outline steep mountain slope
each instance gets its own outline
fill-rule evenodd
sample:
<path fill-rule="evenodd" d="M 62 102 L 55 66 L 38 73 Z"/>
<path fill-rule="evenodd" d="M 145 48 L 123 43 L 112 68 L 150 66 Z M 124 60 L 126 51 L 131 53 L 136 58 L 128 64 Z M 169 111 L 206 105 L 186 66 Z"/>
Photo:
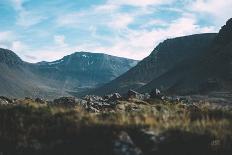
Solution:
<path fill-rule="evenodd" d="M 155 87 L 161 88 L 171 93 L 179 94 L 194 93 L 205 93 L 213 91 L 226 91 L 224 90 L 231 91 L 232 89 L 232 85 L 231 87 L 232 81 L 232 18 L 222 28 L 210 46 L 197 60 L 193 61 L 189 60 L 184 60 L 186 61 L 180 63 L 171 70 L 165 74 L 155 79 L 142 88 L 140 89 L 143 91 L 147 91 L 152 89 Z"/>
<path fill-rule="evenodd" d="M 102 94 L 115 92 L 115 91 L 123 93 L 129 89 L 136 89 L 146 84 L 152 80 L 167 72 L 171 69 L 177 64 L 187 59 L 192 59 L 196 58 L 206 49 L 207 49 L 210 44 L 213 40 L 217 34 L 198 34 L 194 35 L 165 40 L 164 42 L 159 44 L 147 58 L 138 63 L 138 65 L 134 67 L 124 74 L 111 82 L 89 93 L 97 94 L 102 95 Z"/>
<path fill-rule="evenodd" d="M 40 97 L 53 98 L 65 95 L 69 97 L 70 93 L 74 93 L 103 84 L 115 78 L 128 70 L 132 67 L 137 64 L 137 61 L 123 58 L 116 57 L 108 55 L 96 53 L 78 52 L 53 62 L 42 62 L 35 64 L 31 64 L 23 61 L 13 52 L 9 50 L 4 49 L 0 49 L 0 95 L 15 97 L 23 97 L 27 96 L 34 97 Z"/>
<path fill-rule="evenodd" d="M 42 86 L 42 85 L 33 73 L 28 69 L 29 63 L 24 62 L 13 52 L 9 50 L 4 49 L 0 49 L 0 95 L 16 97 L 29 96 L 33 96 L 37 92 L 45 92 L 49 90 L 43 90 L 38 87 L 38 86 Z"/>

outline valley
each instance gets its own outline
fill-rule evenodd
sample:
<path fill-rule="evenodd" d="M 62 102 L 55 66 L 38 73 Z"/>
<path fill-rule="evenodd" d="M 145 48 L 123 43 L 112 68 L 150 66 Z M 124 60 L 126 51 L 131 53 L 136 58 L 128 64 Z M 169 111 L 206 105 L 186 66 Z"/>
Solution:
<path fill-rule="evenodd" d="M 100 53 L 82 52 L 75 52 L 60 59 L 51 62 L 43 61 L 35 63 L 31 63 L 24 61 L 11 50 L 0 48 L 0 155 L 72 155 L 76 154 L 87 155 L 168 155 L 172 154 L 185 155 L 231 155 L 232 147 L 232 17 L 221 28 L 218 33 L 209 33 L 195 34 L 167 39 L 158 44 L 150 54 L 141 61 Z M 66 47 L 64 36 L 56 36 L 54 40 Z"/>

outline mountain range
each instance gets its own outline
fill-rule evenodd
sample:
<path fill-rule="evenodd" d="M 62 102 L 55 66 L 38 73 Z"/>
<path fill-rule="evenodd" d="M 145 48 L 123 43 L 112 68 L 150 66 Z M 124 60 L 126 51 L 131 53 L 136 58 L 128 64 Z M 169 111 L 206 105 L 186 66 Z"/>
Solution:
<path fill-rule="evenodd" d="M 138 61 L 136 60 L 129 59 L 117 57 L 99 53 L 79 52 L 74 53 L 70 55 L 66 56 L 59 60 L 51 62 L 41 62 L 32 64 L 32 63 L 25 62 L 22 60 L 12 51 L 4 49 L 0 49 L 0 95 L 18 97 L 26 97 L 24 96 L 37 97 L 52 98 L 60 96 L 69 96 L 78 92 L 95 87 L 102 85 L 112 80 L 128 70 L 132 67 L 136 65 Z"/>
<path fill-rule="evenodd" d="M 180 37 L 172 39 L 168 39 L 161 43 L 153 50 L 151 54 L 127 72 L 109 83 L 88 93 L 101 95 L 114 92 L 124 93 L 130 89 L 134 89 L 143 92 L 149 92 L 156 88 L 160 89 L 164 92 L 170 94 L 176 94 L 180 95 L 203 93 L 207 93 L 213 91 L 231 91 L 232 70 L 231 66 L 232 58 L 232 18 L 221 29 L 219 33 L 211 34 L 199 34 L 188 36 Z"/>
<path fill-rule="evenodd" d="M 142 92 L 149 92 L 157 88 L 168 94 L 182 95 L 191 94 L 197 94 L 208 93 L 214 91 L 232 91 L 232 85 L 232 19 L 229 19 L 226 24 L 221 29 L 218 33 L 213 33 L 197 34 L 170 39 L 165 40 L 154 49 L 148 57 L 140 61 L 117 57 L 99 53 L 77 52 L 66 56 L 59 60 L 51 62 L 28 63 L 22 60 L 12 51 L 5 49 L 0 49 L 0 95 L 18 97 L 23 97 L 27 96 L 34 97 L 54 98 L 60 96 L 74 96 L 90 94 L 99 95 L 103 95 L 117 92 L 122 93 L 126 93 L 130 88 Z"/>

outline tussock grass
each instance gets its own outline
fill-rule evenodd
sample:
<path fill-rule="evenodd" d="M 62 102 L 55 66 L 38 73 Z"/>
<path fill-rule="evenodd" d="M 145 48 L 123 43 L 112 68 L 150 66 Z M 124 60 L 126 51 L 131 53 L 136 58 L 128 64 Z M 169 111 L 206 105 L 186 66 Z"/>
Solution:
<path fill-rule="evenodd" d="M 72 108 L 52 106 L 45 104 L 40 104 L 30 100 L 20 100 L 15 105 L 0 106 L 0 151 L 4 154 L 64 154 L 68 153 L 71 154 L 79 153 L 86 154 L 113 154 L 111 145 L 115 135 L 121 131 L 127 131 L 142 150 L 147 147 L 140 143 L 141 140 L 147 143 L 139 133 L 142 130 L 152 131 L 156 136 L 169 133 L 173 135 L 177 134 L 191 144 L 193 148 L 197 145 L 197 141 L 193 141 L 196 136 L 200 141 L 208 140 L 205 149 L 212 154 L 217 154 L 219 150 L 222 154 L 226 154 L 231 151 L 232 139 L 232 112 L 230 108 L 216 107 L 207 103 L 203 103 L 194 105 L 188 105 L 180 103 L 176 103 L 149 101 L 148 102 L 140 101 L 122 101 L 113 109 L 105 109 L 98 113 L 89 113 L 83 107 L 79 106 Z M 178 141 L 178 136 L 170 139 L 174 139 L 173 143 Z M 166 154 L 162 150 L 162 148 L 160 154 Z M 171 144 L 166 147 L 173 148 Z M 185 152 L 178 150 L 180 154 Z M 199 154 L 202 152 L 199 149 Z"/>

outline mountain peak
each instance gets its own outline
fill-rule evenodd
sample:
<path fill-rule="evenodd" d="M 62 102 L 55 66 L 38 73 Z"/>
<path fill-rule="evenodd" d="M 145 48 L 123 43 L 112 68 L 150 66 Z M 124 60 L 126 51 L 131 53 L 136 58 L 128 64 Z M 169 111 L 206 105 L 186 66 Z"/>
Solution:
<path fill-rule="evenodd" d="M 224 44 L 226 44 L 232 40 L 232 18 L 230 19 L 225 23 L 227 24 L 223 26 L 219 32 L 217 39 L 218 42 Z"/>
<path fill-rule="evenodd" d="M 20 59 L 21 58 L 17 56 L 13 51 L 1 48 L 0 49 L 0 63 L 4 63 L 8 65 L 16 65 L 21 64 L 24 62 Z"/>

